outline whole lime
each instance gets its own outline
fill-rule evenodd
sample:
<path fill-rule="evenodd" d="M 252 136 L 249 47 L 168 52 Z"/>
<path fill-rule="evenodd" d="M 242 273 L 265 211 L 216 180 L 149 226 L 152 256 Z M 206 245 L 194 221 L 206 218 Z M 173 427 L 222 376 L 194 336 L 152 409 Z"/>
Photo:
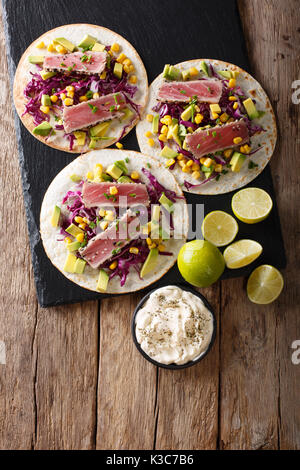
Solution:
<path fill-rule="evenodd" d="M 200 240 L 193 240 L 183 245 L 179 253 L 177 261 L 179 270 L 184 279 L 191 284 L 197 287 L 207 287 L 217 281 L 224 271 L 225 263 L 223 256 L 217 247 L 208 241 Z"/>

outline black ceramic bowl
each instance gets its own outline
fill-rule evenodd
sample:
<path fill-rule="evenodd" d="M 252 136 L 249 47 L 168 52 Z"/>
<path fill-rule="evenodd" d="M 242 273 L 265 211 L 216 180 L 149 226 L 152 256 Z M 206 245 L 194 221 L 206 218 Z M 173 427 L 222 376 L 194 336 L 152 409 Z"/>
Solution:
<path fill-rule="evenodd" d="M 138 304 L 133 314 L 131 328 L 133 340 L 138 350 L 144 358 L 156 366 L 163 368 L 176 370 L 177 369 L 182 369 L 193 366 L 198 363 L 207 355 L 209 351 L 212 347 L 216 336 L 216 332 L 217 326 L 215 315 L 211 306 L 205 297 L 191 287 L 185 285 L 179 284 L 169 284 L 174 285 L 199 297 L 203 302 L 207 309 L 211 312 L 213 319 L 213 331 L 210 343 L 206 350 L 198 357 L 194 360 L 188 362 L 184 364 L 176 365 L 178 364 L 163 364 L 156 361 L 147 355 L 138 342 L 136 337 L 135 328 L 135 321 L 137 313 L 147 300 L 152 293 L 158 289 L 158 288 L 151 291 L 144 296 Z"/>

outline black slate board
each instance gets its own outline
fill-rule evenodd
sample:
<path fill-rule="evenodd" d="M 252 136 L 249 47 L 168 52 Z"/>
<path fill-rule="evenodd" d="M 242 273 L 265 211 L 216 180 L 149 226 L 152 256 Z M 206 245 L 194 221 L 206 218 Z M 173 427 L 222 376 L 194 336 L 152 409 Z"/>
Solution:
<path fill-rule="evenodd" d="M 45 0 L 2 0 L 8 48 L 8 59 L 12 83 L 16 66 L 25 48 L 34 40 L 44 32 L 60 25 L 74 23 L 85 23 L 98 24 L 109 28 L 119 33 L 132 43 L 143 59 L 148 75 L 149 83 L 160 73 L 165 63 L 175 63 L 194 58 L 205 57 L 224 60 L 236 64 L 249 71 L 249 66 L 236 3 L 232 0 L 211 0 L 207 2 L 196 0 L 157 0 L 150 2 L 146 0 L 80 0 L 53 0 L 49 2 Z M 16 126 L 19 149 L 19 155 L 30 242 L 38 300 L 42 307 L 106 297 L 104 295 L 84 290 L 66 279 L 51 263 L 45 254 L 39 235 L 39 216 L 41 203 L 45 192 L 52 179 L 75 155 L 60 152 L 46 146 L 34 139 L 16 117 Z M 254 226 L 239 223 L 240 229 L 238 238 L 251 238 L 260 242 L 264 248 L 264 254 L 251 266 L 238 270 L 225 270 L 223 278 L 248 275 L 257 264 L 270 263 L 282 269 L 286 263 L 280 225 L 269 167 L 250 185 L 265 188 L 274 200 L 274 207 L 270 216 L 266 221 Z M 231 212 L 230 205 L 232 193 L 226 195 L 214 196 L 200 196 L 187 194 L 187 202 L 204 204 L 205 213 L 218 209 Z M 175 266 L 159 281 L 159 285 L 183 281 Z M 123 141 L 125 148 L 139 151 L 134 130 Z"/>

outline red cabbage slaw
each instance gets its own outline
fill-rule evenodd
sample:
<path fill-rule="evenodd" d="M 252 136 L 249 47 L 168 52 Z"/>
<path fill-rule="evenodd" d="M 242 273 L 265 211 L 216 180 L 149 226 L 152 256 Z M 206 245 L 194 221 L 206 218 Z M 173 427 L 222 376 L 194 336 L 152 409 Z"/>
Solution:
<path fill-rule="evenodd" d="M 117 78 L 113 73 L 113 68 L 116 61 L 113 57 L 105 69 L 106 77 L 101 79 L 99 75 L 87 75 L 79 74 L 74 71 L 70 72 L 56 72 L 55 76 L 48 78 L 44 80 L 39 73 L 30 73 L 32 77 L 24 89 L 24 94 L 28 101 L 25 105 L 25 109 L 23 115 L 28 114 L 32 116 L 34 124 L 38 125 L 45 121 L 50 121 L 50 113 L 43 113 L 40 109 L 42 95 L 55 95 L 59 97 L 61 93 L 67 93 L 66 87 L 71 85 L 75 88 L 74 92 L 73 103 L 75 105 L 79 103 L 79 98 L 85 95 L 90 91 L 92 99 L 92 93 L 98 92 L 100 96 L 120 92 L 124 98 L 126 102 L 132 109 L 136 115 L 140 116 L 140 105 L 136 104 L 133 100 L 138 88 L 128 82 L 128 75 L 123 69 L 123 75 L 121 79 Z M 56 121 L 61 119 L 63 108 L 63 103 L 59 101 L 52 103 L 51 107 Z M 68 139 L 70 144 L 69 147 L 72 151 L 75 138 L 73 134 L 64 134 L 64 137 Z M 121 134 L 123 138 L 130 123 L 123 127 Z M 63 130 L 63 125 L 56 125 L 55 130 Z M 131 122 L 136 118 L 133 116 L 130 121 Z M 37 66 L 39 70 L 42 68 Z"/>
<path fill-rule="evenodd" d="M 76 185 L 76 190 L 69 190 L 64 197 L 61 204 L 66 207 L 66 211 L 62 211 L 63 215 L 61 219 L 61 228 L 60 232 L 64 237 L 60 242 L 70 235 L 66 232 L 66 228 L 72 223 L 76 225 L 75 217 L 79 216 L 88 218 L 89 222 L 85 230 L 85 235 L 84 242 L 80 245 L 83 247 L 100 232 L 99 227 L 100 218 L 97 214 L 97 208 L 86 208 L 82 196 L 82 190 L 83 180 Z M 118 253 L 100 266 L 100 268 L 108 268 L 113 261 L 117 261 L 117 267 L 109 273 L 110 279 L 119 275 L 121 287 L 124 286 L 131 267 L 140 275 L 141 268 L 147 257 L 150 250 L 145 239 L 138 238 L 133 240 Z M 159 204 L 159 199 L 163 192 L 173 203 L 178 199 L 184 199 L 183 196 L 179 196 L 173 191 L 168 189 L 161 185 L 155 177 L 149 170 L 142 168 L 142 171 L 148 179 L 147 189 L 150 201 L 149 215 L 151 216 L 151 204 Z M 130 249 L 133 245 L 139 249 L 138 254 L 130 253 Z M 169 217 L 170 233 L 174 229 L 172 217 Z M 163 256 L 172 256 L 173 253 L 165 251 L 158 253 Z M 75 252 L 77 257 L 81 257 L 80 252 Z"/>

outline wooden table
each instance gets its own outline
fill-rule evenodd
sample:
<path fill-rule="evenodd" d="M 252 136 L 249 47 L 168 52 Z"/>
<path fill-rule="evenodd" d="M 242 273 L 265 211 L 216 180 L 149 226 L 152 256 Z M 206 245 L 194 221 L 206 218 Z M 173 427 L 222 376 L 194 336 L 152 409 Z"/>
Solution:
<path fill-rule="evenodd" d="M 246 299 L 244 279 L 222 281 L 202 291 L 213 305 L 218 316 L 218 336 L 212 351 L 199 365 L 184 371 L 158 370 L 139 355 L 131 341 L 130 322 L 132 312 L 140 296 L 135 294 L 112 300 L 97 301 L 41 310 L 36 300 L 19 172 L 13 115 L 5 54 L 0 55 L 1 154 L 1 281 L 0 339 L 6 344 L 6 365 L 0 365 L 0 448 L 11 449 L 300 449 L 300 415 L 299 411 L 300 367 L 291 363 L 292 342 L 300 338 L 299 293 L 299 181 L 299 106 L 292 103 L 292 81 L 299 79 L 300 5 L 298 0 L 242 0 L 239 5 L 254 75 L 262 84 L 271 98 L 279 124 L 279 140 L 271 163 L 289 265 L 284 273 L 285 289 L 278 301 L 267 307 L 254 306 Z M 0 35 L 2 51 L 6 47 L 2 24 Z"/>

